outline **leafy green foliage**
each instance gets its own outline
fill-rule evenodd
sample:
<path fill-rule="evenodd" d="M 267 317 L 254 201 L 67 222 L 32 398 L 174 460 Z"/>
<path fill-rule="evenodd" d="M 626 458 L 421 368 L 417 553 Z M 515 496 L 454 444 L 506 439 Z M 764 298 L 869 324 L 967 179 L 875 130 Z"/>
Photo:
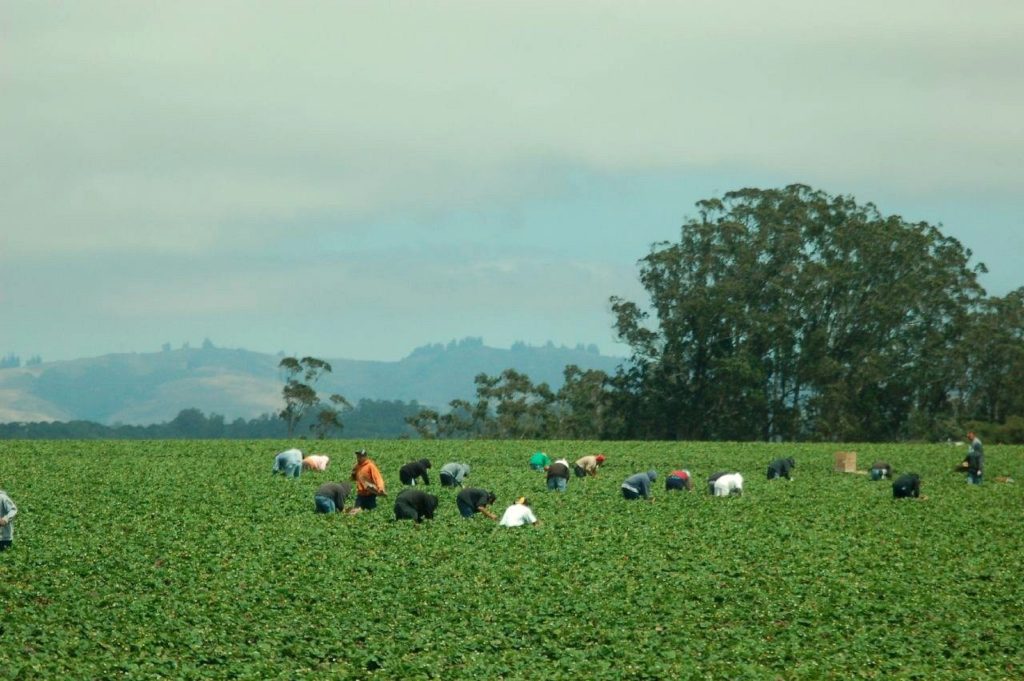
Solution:
<path fill-rule="evenodd" d="M 875 206 L 793 184 L 782 189 L 745 189 L 697 203 L 701 216 L 684 224 L 678 243 L 658 243 L 640 262 L 640 279 L 649 296 L 649 307 L 613 297 L 618 335 L 633 348 L 632 367 L 620 377 L 634 396 L 627 437 L 665 439 L 758 439 L 889 440 L 908 436 L 912 414 L 919 433 L 931 430 L 936 420 L 950 413 L 949 398 L 962 371 L 959 354 L 970 316 L 984 294 L 969 263 L 970 251 L 931 225 L 881 215 Z"/>
<path fill-rule="evenodd" d="M 0 481 L 19 506 L 14 548 L 0 556 L 0 679 L 106 678 L 573 679 L 1020 678 L 1024 672 L 1022 625 L 1024 555 L 1018 546 L 1024 506 L 1020 485 L 994 483 L 996 475 L 1023 476 L 1024 455 L 1019 448 L 988 446 L 986 484 L 974 488 L 949 470 L 964 454 L 950 446 L 869 445 L 856 447 L 862 467 L 877 457 L 922 475 L 927 501 L 892 500 L 890 484 L 832 472 L 832 445 L 439 440 L 317 443 L 333 460 L 327 471 L 289 480 L 269 476 L 272 456 L 292 443 L 217 441 L 129 442 L 8 442 L 0 462 Z M 388 498 L 375 513 L 314 515 L 312 493 L 321 482 L 347 478 L 352 449 L 367 445 L 396 495 L 398 467 L 415 459 L 468 461 L 474 469 L 467 483 L 496 491 L 498 513 L 519 494 L 529 496 L 542 526 L 507 530 L 483 518 L 460 519 L 452 490 L 430 487 L 442 499 L 435 520 L 419 525 L 392 522 Z M 572 479 L 565 494 L 546 493 L 543 474 L 529 470 L 525 461 L 536 449 L 571 459 L 601 450 L 609 457 L 597 478 Z M 691 493 L 657 491 L 655 503 L 623 501 L 617 489 L 627 475 L 653 467 L 663 474 L 684 465 L 699 483 Z M 713 470 L 737 469 L 747 477 L 742 498 L 709 498 L 702 483 Z M 797 459 L 794 482 L 764 480 L 765 464 L 780 455 Z"/>

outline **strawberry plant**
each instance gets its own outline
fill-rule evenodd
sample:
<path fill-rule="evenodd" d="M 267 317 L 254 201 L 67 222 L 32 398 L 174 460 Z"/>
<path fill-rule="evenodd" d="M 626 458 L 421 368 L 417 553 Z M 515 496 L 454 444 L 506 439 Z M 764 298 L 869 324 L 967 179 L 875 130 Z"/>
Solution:
<path fill-rule="evenodd" d="M 1017 483 L 970 486 L 949 469 L 964 453 L 949 446 L 704 443 L 447 441 L 327 442 L 322 448 L 332 459 L 331 469 L 289 481 L 269 474 L 273 454 L 292 443 L 171 441 L 167 442 L 10 442 L 0 463 L 0 480 L 19 506 L 14 548 L 0 556 L 0 679 L 185 678 L 495 679 L 664 678 L 754 679 L 1019 678 L 1024 675 L 1022 557 L 1018 544 L 1024 506 Z M 520 495 L 529 497 L 542 526 L 507 529 L 479 516 L 464 521 L 455 509 L 455 490 L 430 486 L 441 499 L 435 519 L 419 525 L 391 521 L 400 465 L 420 458 L 471 463 L 470 484 L 495 491 L 498 512 Z M 372 514 L 313 514 L 313 492 L 323 481 L 345 479 L 352 450 L 365 443 L 382 469 L 391 493 Z M 890 483 L 831 471 L 835 449 L 857 449 L 860 462 L 886 458 L 897 470 L 921 473 L 927 501 L 892 500 Z M 572 478 L 565 493 L 547 493 L 543 474 L 529 469 L 527 458 L 537 449 L 571 460 L 600 450 L 609 457 L 596 478 Z M 623 478 L 651 467 L 659 471 L 654 503 L 626 502 L 618 491 Z M 745 474 L 743 496 L 710 498 L 703 483 L 711 472 L 728 468 Z M 989 480 L 1000 474 L 1021 479 L 1024 456 L 1018 447 L 989 447 Z M 694 492 L 664 492 L 664 473 L 684 466 L 697 478 Z M 793 482 L 764 479 L 767 462 L 783 455 L 797 459 Z"/>

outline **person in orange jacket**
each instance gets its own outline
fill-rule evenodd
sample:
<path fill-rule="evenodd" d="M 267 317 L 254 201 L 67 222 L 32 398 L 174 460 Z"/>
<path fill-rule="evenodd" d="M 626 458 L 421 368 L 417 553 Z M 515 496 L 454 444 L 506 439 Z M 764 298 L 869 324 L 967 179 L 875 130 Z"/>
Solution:
<path fill-rule="evenodd" d="M 352 468 L 351 478 L 356 485 L 355 505 L 350 513 L 356 513 L 366 510 L 372 510 L 376 508 L 378 496 L 386 496 L 385 482 L 375 462 L 370 459 L 365 449 L 361 449 L 355 452 L 357 460 L 356 465 Z"/>

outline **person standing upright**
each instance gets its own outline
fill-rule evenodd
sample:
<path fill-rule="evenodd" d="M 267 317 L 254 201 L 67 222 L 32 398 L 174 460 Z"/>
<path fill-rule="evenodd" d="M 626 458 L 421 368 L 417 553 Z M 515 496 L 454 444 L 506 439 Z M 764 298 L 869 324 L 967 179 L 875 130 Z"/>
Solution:
<path fill-rule="evenodd" d="M 356 513 L 365 510 L 372 510 L 376 508 L 378 496 L 386 496 L 385 482 L 375 462 L 369 458 L 368 452 L 363 448 L 355 452 L 357 461 L 352 470 L 351 478 L 356 484 L 355 505 L 351 512 Z"/>
<path fill-rule="evenodd" d="M 967 483 L 977 485 L 982 483 L 982 478 L 984 462 L 984 456 L 982 442 L 973 431 L 967 433 L 967 438 L 969 442 L 969 449 L 965 461 L 967 473 Z"/>

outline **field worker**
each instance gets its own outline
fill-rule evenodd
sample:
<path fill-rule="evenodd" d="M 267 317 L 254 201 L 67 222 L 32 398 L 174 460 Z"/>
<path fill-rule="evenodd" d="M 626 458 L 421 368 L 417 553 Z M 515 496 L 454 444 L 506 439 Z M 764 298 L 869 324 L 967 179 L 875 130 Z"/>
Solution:
<path fill-rule="evenodd" d="M 492 520 L 498 520 L 497 516 L 487 508 L 496 501 L 496 497 L 492 492 L 477 488 L 465 488 L 460 491 L 456 497 L 456 502 L 462 518 L 471 518 L 474 514 L 479 512 Z"/>
<path fill-rule="evenodd" d="M 869 473 L 871 480 L 876 481 L 890 478 L 892 473 L 892 469 L 891 465 L 884 461 L 879 460 L 872 463 Z"/>
<path fill-rule="evenodd" d="M 303 457 L 301 451 L 293 448 L 280 452 L 275 456 L 274 465 L 272 469 L 272 475 L 280 473 L 287 478 L 297 478 L 301 475 Z"/>
<path fill-rule="evenodd" d="M 519 497 L 514 504 L 508 507 L 500 519 L 499 524 L 504 527 L 517 527 L 529 525 L 537 526 L 541 523 L 536 517 L 533 512 L 528 501 L 525 497 Z"/>
<path fill-rule="evenodd" d="M 355 505 L 351 512 L 356 513 L 365 510 L 372 510 L 376 508 L 377 496 L 386 496 L 385 484 L 377 465 L 369 458 L 368 453 L 364 448 L 355 452 L 357 460 L 356 465 L 352 468 L 351 478 L 356 484 L 356 490 Z"/>
<path fill-rule="evenodd" d="M 644 473 L 637 473 L 627 478 L 622 484 L 620 488 L 625 499 L 632 500 L 643 498 L 650 501 L 654 500 L 651 495 L 652 485 L 657 476 L 656 470 L 650 470 Z"/>
<path fill-rule="evenodd" d="M 417 478 L 422 478 L 423 485 L 430 485 L 429 477 L 427 470 L 431 468 L 431 462 L 425 458 L 417 461 L 408 463 L 401 467 L 399 473 L 402 485 L 416 485 Z"/>
<path fill-rule="evenodd" d="M 440 470 L 440 482 L 443 487 L 462 487 L 463 482 L 470 472 L 470 465 L 458 462 L 448 462 Z"/>
<path fill-rule="evenodd" d="M 586 477 L 584 476 L 596 477 L 598 469 L 603 464 L 606 459 L 602 453 L 597 455 L 591 455 L 582 457 L 575 462 L 574 466 L 574 470 L 576 477 Z"/>
<path fill-rule="evenodd" d="M 739 473 L 729 473 L 716 474 L 713 481 L 709 480 L 712 494 L 717 497 L 724 497 L 732 495 L 742 495 L 743 481 L 743 476 Z"/>
<path fill-rule="evenodd" d="M 683 490 L 690 491 L 693 487 L 692 477 L 688 470 L 681 469 L 671 471 L 666 479 L 665 486 L 666 491 L 673 490 Z"/>
<path fill-rule="evenodd" d="M 964 462 L 967 474 L 967 482 L 970 484 L 982 484 L 982 473 L 984 462 L 984 455 L 981 441 L 973 431 L 966 433 L 969 444 L 969 450 Z"/>
<path fill-rule="evenodd" d="M 330 458 L 325 455 L 314 455 L 316 454 L 305 457 L 302 461 L 303 469 L 323 472 L 327 468 Z"/>
<path fill-rule="evenodd" d="M 351 485 L 347 483 L 333 482 L 322 483 L 316 490 L 314 497 L 315 512 L 325 514 L 343 511 L 345 502 L 351 490 Z"/>
<path fill-rule="evenodd" d="M 0 489 L 0 551 L 6 550 L 12 546 L 13 542 L 13 520 L 17 512 L 17 507 L 13 501 L 4 490 Z"/>
<path fill-rule="evenodd" d="M 550 458 L 543 451 L 537 451 L 529 458 L 529 465 L 532 470 L 540 471 L 550 464 Z"/>
<path fill-rule="evenodd" d="M 433 519 L 435 511 L 438 505 L 438 497 L 415 489 L 404 489 L 397 495 L 394 507 L 395 520 L 411 519 L 418 524 L 424 519 Z"/>
<path fill-rule="evenodd" d="M 795 460 L 791 457 L 785 459 L 781 458 L 773 460 L 769 465 L 767 469 L 767 479 L 770 480 L 782 477 L 788 480 L 792 480 L 791 473 L 792 469 L 795 468 Z"/>
<path fill-rule="evenodd" d="M 920 489 L 921 483 L 919 475 L 914 473 L 908 473 L 901 476 L 894 481 L 892 486 L 894 498 L 925 498 L 920 496 Z"/>
<path fill-rule="evenodd" d="M 547 476 L 547 490 L 552 491 L 566 492 L 570 473 L 569 464 L 567 460 L 563 458 L 555 461 L 546 468 Z"/>

